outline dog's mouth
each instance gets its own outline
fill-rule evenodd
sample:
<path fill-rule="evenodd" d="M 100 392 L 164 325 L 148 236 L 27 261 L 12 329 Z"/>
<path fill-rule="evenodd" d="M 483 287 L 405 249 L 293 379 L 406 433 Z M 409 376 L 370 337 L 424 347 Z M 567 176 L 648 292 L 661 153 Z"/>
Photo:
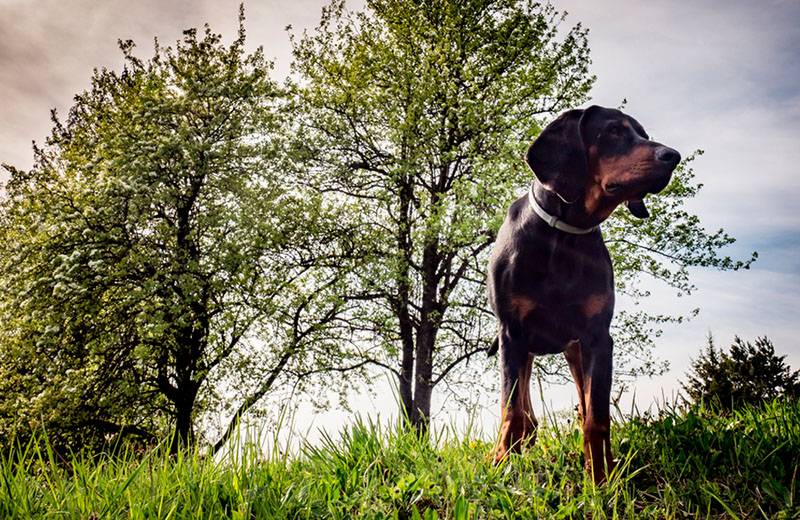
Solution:
<path fill-rule="evenodd" d="M 644 202 L 644 198 L 648 192 L 644 191 L 638 193 L 633 197 L 625 201 L 627 207 L 631 214 L 640 219 L 644 219 L 649 217 L 649 212 Z M 626 186 L 620 183 L 610 182 L 603 187 L 604 191 L 610 196 L 619 197 L 625 190 Z"/>
<path fill-rule="evenodd" d="M 645 194 L 659 193 L 669 184 L 671 177 L 671 173 L 668 173 L 637 180 L 632 182 L 608 182 L 602 186 L 604 191 L 608 196 L 617 197 L 622 196 L 627 199 L 632 195 L 631 199 L 639 199 L 643 198 Z"/>

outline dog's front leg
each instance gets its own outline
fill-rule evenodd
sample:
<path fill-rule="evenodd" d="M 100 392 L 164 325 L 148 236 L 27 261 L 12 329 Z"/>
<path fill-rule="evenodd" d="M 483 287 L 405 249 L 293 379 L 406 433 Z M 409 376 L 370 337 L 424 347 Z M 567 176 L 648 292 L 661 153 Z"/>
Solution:
<path fill-rule="evenodd" d="M 579 340 L 575 340 L 570 342 L 564 352 L 564 356 L 568 364 L 577 389 L 579 402 L 578 405 L 578 415 L 579 423 L 583 425 L 586 414 L 585 398 L 584 373 L 581 351 L 581 344 Z"/>
<path fill-rule="evenodd" d="M 494 458 L 496 463 L 502 461 L 510 451 L 519 451 L 524 443 L 534 436 L 538 424 L 532 408 L 529 389 L 532 365 L 532 357 L 529 352 L 526 345 L 512 340 L 508 334 L 500 334 L 500 359 L 502 392 L 501 397 L 501 426 L 498 441 L 494 451 Z"/>
<path fill-rule="evenodd" d="M 610 336 L 606 336 L 592 344 L 587 348 L 581 348 L 581 358 L 583 370 L 583 384 L 585 411 L 583 426 L 586 467 L 596 484 L 605 481 L 607 473 L 613 469 L 613 458 L 611 453 L 610 436 L 610 394 L 612 378 L 612 340 Z"/>

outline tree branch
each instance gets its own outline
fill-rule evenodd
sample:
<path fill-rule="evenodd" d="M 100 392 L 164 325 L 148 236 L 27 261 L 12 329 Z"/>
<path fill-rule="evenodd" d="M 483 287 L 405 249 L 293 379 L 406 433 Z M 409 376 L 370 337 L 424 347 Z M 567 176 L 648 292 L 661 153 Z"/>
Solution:
<path fill-rule="evenodd" d="M 480 347 L 467 352 L 458 357 L 445 367 L 445 369 L 433 380 L 432 386 L 436 386 L 442 379 L 459 364 L 464 361 L 469 359 L 474 355 L 480 352 L 487 352 L 491 347 Z"/>

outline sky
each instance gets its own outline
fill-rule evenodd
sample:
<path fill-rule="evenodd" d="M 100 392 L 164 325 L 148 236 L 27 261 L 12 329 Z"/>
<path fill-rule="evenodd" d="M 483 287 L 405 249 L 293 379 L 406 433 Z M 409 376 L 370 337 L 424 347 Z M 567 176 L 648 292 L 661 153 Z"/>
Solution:
<path fill-rule="evenodd" d="M 677 391 L 690 363 L 712 333 L 718 345 L 728 345 L 736 334 L 748 340 L 766 334 L 793 367 L 800 368 L 800 346 L 796 334 L 800 328 L 800 212 L 800 2 L 793 0 L 742 0 L 646 1 L 552 0 L 555 7 L 568 13 L 565 23 L 588 26 L 593 72 L 597 78 L 590 103 L 615 107 L 628 100 L 624 110 L 641 122 L 653 138 L 678 150 L 685 156 L 697 148 L 706 152 L 693 163 L 697 179 L 706 186 L 688 206 L 710 230 L 723 227 L 738 240 L 726 253 L 743 258 L 758 250 L 759 258 L 749 271 L 721 272 L 699 269 L 692 272 L 697 289 L 690 297 L 677 298 L 671 290 L 655 287 L 647 308 L 662 311 L 700 309 L 700 315 L 689 323 L 667 328 L 657 343 L 657 356 L 670 362 L 671 370 L 662 376 L 636 382 L 635 399 L 640 408 Z M 151 56 L 153 36 L 165 46 L 180 38 L 183 29 L 208 23 L 230 40 L 235 34 L 238 1 L 223 0 L 0 0 L 0 161 L 27 169 L 32 164 L 31 140 L 43 141 L 51 126 L 48 113 L 52 107 L 65 115 L 75 94 L 88 87 L 93 67 L 119 68 L 122 62 L 117 39 L 132 39 L 138 43 L 140 56 Z M 288 73 L 290 49 L 285 27 L 291 25 L 295 34 L 318 23 L 322 0 L 252 0 L 246 3 L 248 46 L 263 45 L 266 55 L 275 58 L 275 79 Z M 566 409 L 575 399 L 572 385 L 546 389 L 548 407 Z M 355 397 L 353 409 L 367 416 L 386 410 L 385 398 Z M 333 429 L 345 419 L 345 412 L 336 410 L 314 417 L 310 424 Z M 447 422 L 454 412 L 445 406 L 439 417 Z M 496 408 L 496 396 L 485 396 L 486 407 Z M 488 423 L 495 418 L 488 409 L 482 414 Z"/>

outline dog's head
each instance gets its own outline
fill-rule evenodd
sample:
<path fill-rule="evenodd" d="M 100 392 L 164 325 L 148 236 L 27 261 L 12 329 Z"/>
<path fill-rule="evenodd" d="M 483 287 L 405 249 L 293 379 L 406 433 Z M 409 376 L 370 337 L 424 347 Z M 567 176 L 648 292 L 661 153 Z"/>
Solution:
<path fill-rule="evenodd" d="M 649 214 L 643 200 L 646 194 L 657 193 L 666 187 L 681 156 L 676 150 L 651 140 L 641 125 L 634 119 L 618 110 L 595 106 L 584 109 L 567 111 L 547 126 L 528 149 L 526 161 L 542 184 L 566 202 L 582 204 L 588 217 L 599 222 L 607 218 L 617 205 L 624 202 L 632 214 L 639 218 L 647 218 Z"/>

